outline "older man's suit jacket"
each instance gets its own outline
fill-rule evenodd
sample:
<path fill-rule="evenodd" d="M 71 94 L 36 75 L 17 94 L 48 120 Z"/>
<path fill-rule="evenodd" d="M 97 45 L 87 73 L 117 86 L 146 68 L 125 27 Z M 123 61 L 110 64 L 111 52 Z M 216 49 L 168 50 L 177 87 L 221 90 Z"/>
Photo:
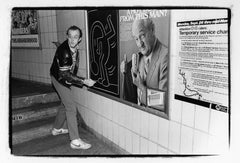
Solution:
<path fill-rule="evenodd" d="M 146 87 L 151 88 L 160 90 L 165 91 L 167 91 L 167 87 L 168 69 L 168 48 L 164 45 L 157 39 L 154 47 L 152 53 L 151 61 L 148 68 L 148 71 L 145 83 L 146 86 L 145 88 L 141 89 L 141 96 L 140 101 L 141 103 L 146 105 L 146 100 L 147 100 L 146 96 L 147 92 L 146 91 Z M 139 65 L 139 69 L 140 77 L 143 77 L 145 69 L 144 71 L 145 63 L 144 58 L 142 55 L 140 58 Z"/>

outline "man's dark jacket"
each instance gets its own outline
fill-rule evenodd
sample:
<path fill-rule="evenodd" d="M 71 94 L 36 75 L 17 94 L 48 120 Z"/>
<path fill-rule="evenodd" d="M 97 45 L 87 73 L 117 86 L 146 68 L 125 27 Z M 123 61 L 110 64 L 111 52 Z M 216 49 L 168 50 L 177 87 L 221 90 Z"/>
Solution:
<path fill-rule="evenodd" d="M 60 83 L 65 86 L 69 88 L 72 84 L 75 85 L 82 87 L 83 85 L 83 79 L 85 78 L 78 77 L 76 76 L 77 74 L 79 63 L 79 53 L 77 50 L 76 58 L 76 62 L 74 68 L 73 65 L 73 59 L 72 57 L 73 53 L 70 49 L 69 45 L 68 44 L 68 40 L 66 40 L 57 48 L 50 70 L 50 74 Z"/>
<path fill-rule="evenodd" d="M 138 100 L 137 99 L 137 87 L 133 84 L 132 80 L 131 69 L 132 65 L 132 61 L 129 61 L 126 65 L 126 70 L 124 74 L 124 78 L 123 83 L 124 81 L 123 88 L 123 99 L 128 100 L 126 101 L 132 102 L 137 104 Z"/>

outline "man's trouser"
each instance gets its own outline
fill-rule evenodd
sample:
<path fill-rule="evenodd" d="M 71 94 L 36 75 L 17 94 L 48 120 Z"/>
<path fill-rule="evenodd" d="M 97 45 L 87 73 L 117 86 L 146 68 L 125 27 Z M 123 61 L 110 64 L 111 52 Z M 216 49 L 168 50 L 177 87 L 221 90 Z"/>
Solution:
<path fill-rule="evenodd" d="M 70 137 L 71 140 L 78 139 L 79 137 L 77 119 L 77 108 L 75 103 L 73 99 L 74 99 L 73 96 L 71 89 L 71 88 L 72 87 L 68 88 L 62 85 L 52 76 L 51 75 L 51 79 L 54 86 L 64 106 L 59 108 L 53 127 L 57 129 L 64 128 L 68 128 Z M 67 125 L 66 123 L 67 121 Z"/>

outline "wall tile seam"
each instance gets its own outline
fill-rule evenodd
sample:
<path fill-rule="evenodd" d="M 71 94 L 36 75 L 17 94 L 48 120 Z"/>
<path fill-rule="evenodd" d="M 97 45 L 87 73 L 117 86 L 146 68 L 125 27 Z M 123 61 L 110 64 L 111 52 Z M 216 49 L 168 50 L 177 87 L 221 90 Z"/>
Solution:
<path fill-rule="evenodd" d="M 167 149 L 169 149 L 169 138 L 170 126 L 170 120 L 168 120 L 168 127 L 167 125 L 168 130 L 167 134 L 168 140 L 167 145 Z M 158 140 L 159 140 L 159 139 L 158 138 Z M 165 148 L 166 148 L 166 147 L 165 146 Z"/>
<path fill-rule="evenodd" d="M 53 30 L 51 31 L 43 31 L 39 32 L 39 34 L 43 34 L 50 33 L 57 34 L 59 32 L 54 30 Z"/>
<path fill-rule="evenodd" d="M 51 79 L 46 77 L 34 75 L 26 74 L 22 73 L 14 72 L 14 74 L 19 75 L 21 75 L 29 77 L 34 77 L 44 79 Z"/>
<path fill-rule="evenodd" d="M 174 120 L 173 121 L 171 116 L 169 120 L 179 123 L 182 123 L 182 109 L 183 111 L 182 107 L 183 103 L 181 101 L 180 103 L 180 107 L 179 105 L 180 109 L 180 113 L 179 117 L 180 115 L 179 121 Z M 175 101 L 175 99 L 172 100 Z M 172 110 L 172 112 L 173 112 L 173 111 Z"/>
<path fill-rule="evenodd" d="M 207 152 L 207 148 L 204 152 L 200 151 L 201 152 L 197 151 L 196 152 L 196 148 L 194 148 L 194 143 L 196 146 L 196 144 L 198 140 L 197 141 L 194 135 L 198 134 L 195 132 L 198 130 L 194 130 L 193 133 L 193 154 L 197 154 L 200 153 L 201 154 L 202 153 L 207 154 L 208 150 Z M 205 142 L 204 142 L 207 147 L 209 146 L 209 135 L 203 135 L 207 137 L 205 140 Z M 199 150 L 198 148 L 197 150 Z"/>
<path fill-rule="evenodd" d="M 160 133 L 159 126 L 160 120 L 158 117 L 158 126 L 157 124 L 158 128 L 157 131 L 158 129 L 157 134 L 158 132 L 157 139 L 158 140 L 157 143 L 157 144 L 161 146 L 162 147 L 166 148 L 167 149 L 169 145 L 169 124 L 170 124 L 168 119 L 168 124 L 167 122 L 168 126 L 167 128 L 168 128 L 167 138 L 168 137 L 167 147 L 163 146 L 158 142 L 159 141 L 160 137 L 159 131 Z"/>
<path fill-rule="evenodd" d="M 24 74 L 16 72 L 13 73 L 17 75 L 30 76 L 28 74 Z"/>
<path fill-rule="evenodd" d="M 139 135 L 138 143 L 139 147 L 138 150 L 139 152 L 137 153 L 140 153 L 140 137 Z M 134 146 L 133 139 L 132 140 L 132 153 L 135 154 L 133 151 L 134 151 Z M 132 133 L 132 138 L 133 138 L 133 134 Z"/>
<path fill-rule="evenodd" d="M 208 119 L 209 120 L 208 123 L 208 127 L 207 131 L 206 131 L 196 128 L 196 123 L 195 125 L 196 119 L 196 115 L 197 105 L 194 105 L 195 109 L 194 116 L 194 127 L 193 125 L 194 130 L 200 131 L 201 132 L 206 133 L 210 135 L 209 131 L 210 129 L 210 124 L 211 116 L 211 108 L 203 108 L 206 109 L 210 109 L 209 111 L 210 111 Z"/>
<path fill-rule="evenodd" d="M 140 143 L 139 149 L 140 148 L 139 150 L 140 154 L 143 154 L 141 150 L 142 149 L 141 146 L 142 142 L 141 141 L 144 137 L 140 136 L 140 140 L 139 139 Z M 147 143 L 147 150 L 146 154 L 150 153 L 148 152 L 149 150 L 149 145 Z M 142 139 L 141 140 L 141 138 L 142 138 Z M 144 152 L 144 154 L 145 154 L 145 153 Z"/>
<path fill-rule="evenodd" d="M 196 105 L 194 105 L 194 120 L 193 125 L 195 129 L 196 123 L 195 125 L 196 119 Z"/>
<path fill-rule="evenodd" d="M 194 153 L 194 149 L 193 151 L 194 147 L 194 133 L 196 129 L 195 126 L 196 128 L 196 105 L 194 105 L 194 117 L 193 128 L 193 132 L 192 145 L 192 153 Z"/>
<path fill-rule="evenodd" d="M 184 124 L 182 121 L 182 114 L 181 117 L 181 121 L 182 125 L 185 125 L 192 128 L 196 127 L 195 126 L 195 115 L 196 109 L 196 105 L 193 105 L 194 112 L 193 115 L 194 113 L 193 118 L 193 123 L 191 127 L 190 125 L 188 126 L 188 124 Z M 183 112 L 183 111 L 182 110 L 182 112 Z"/>
<path fill-rule="evenodd" d="M 126 132 L 125 130 L 123 137 L 124 135 L 124 149 L 127 150 L 126 143 Z"/>
<path fill-rule="evenodd" d="M 179 145 L 179 149 L 178 150 L 180 154 L 181 152 L 181 144 L 182 140 L 181 142 L 182 134 L 182 126 L 180 124 L 180 132 Z"/>
<path fill-rule="evenodd" d="M 219 139 L 219 135 L 215 135 L 210 133 L 207 135 L 210 137 L 215 137 L 220 141 L 226 141 L 226 139 L 220 138 Z M 228 137 L 227 141 L 229 142 L 229 135 L 226 137 Z"/>
<path fill-rule="evenodd" d="M 100 116 L 106 118 L 104 119 L 111 120 L 112 122 L 112 120 L 108 118 L 108 117 L 103 114 L 101 114 L 96 111 L 92 109 L 87 106 L 85 106 L 84 107 L 88 109 L 86 110 L 90 110 Z M 76 101 L 75 100 L 76 104 L 77 102 L 78 104 L 84 106 L 81 104 Z"/>
<path fill-rule="evenodd" d="M 169 128 L 168 133 L 168 147 L 167 147 L 169 151 L 171 151 L 169 147 L 170 140 L 169 135 L 170 137 L 170 122 L 174 122 L 176 121 L 169 120 L 168 127 Z M 176 123 L 180 125 L 180 128 L 183 124 L 182 123 L 182 115 L 183 109 L 182 108 L 183 104 L 181 101 L 181 110 L 180 123 L 178 122 Z M 181 130 L 181 128 L 179 129 Z M 182 131 L 180 131 L 180 132 L 181 132 Z M 179 146 L 180 146 L 180 145 L 179 144 Z M 175 153 L 175 152 L 174 151 L 174 153 Z"/>
<path fill-rule="evenodd" d="M 171 155 L 181 155 L 176 152 L 170 149 L 166 149 L 168 150 L 168 154 Z M 174 154 L 169 154 L 169 152 L 173 153 Z"/>
<path fill-rule="evenodd" d="M 210 130 L 210 126 L 211 120 L 212 109 L 208 108 L 210 109 L 209 112 L 209 120 L 208 118 L 209 121 L 208 126 L 208 130 L 207 130 L 209 134 Z"/>
<path fill-rule="evenodd" d="M 106 120 L 110 121 L 118 125 L 119 126 L 124 127 L 124 128 L 126 127 L 110 119 L 102 114 L 101 114 L 90 108 L 81 104 L 77 101 L 75 99 L 75 101 L 77 104 L 78 105 L 82 106 L 83 109 L 92 111 L 92 112 L 101 117 L 105 119 Z"/>
<path fill-rule="evenodd" d="M 182 114 L 183 110 L 183 102 L 181 102 L 181 113 L 180 122 L 182 125 L 182 118 L 183 112 Z"/>
<path fill-rule="evenodd" d="M 177 123 L 181 125 L 183 124 L 179 121 L 173 120 L 170 119 L 169 121 Z"/>
<path fill-rule="evenodd" d="M 210 123 L 211 117 L 210 119 L 211 115 L 211 111 L 210 111 L 208 119 L 209 119 L 208 127 L 208 131 L 207 132 L 203 130 L 196 128 L 196 123 L 195 125 L 196 117 L 196 108 L 197 110 L 196 105 L 194 105 L 194 120 L 193 124 L 194 122 L 193 127 L 192 126 L 188 126 L 188 125 L 182 123 L 182 114 L 181 117 L 181 124 L 180 122 L 181 125 L 195 129 L 206 133 L 209 133 Z M 170 121 L 174 122 L 179 123 L 178 121 L 172 120 Z"/>
<path fill-rule="evenodd" d="M 144 131 L 146 130 L 142 131 L 142 124 L 141 126 L 142 122 L 142 119 L 140 114 L 140 133 L 139 133 L 141 137 L 145 138 L 146 139 L 148 139 L 149 135 L 149 129 L 147 129 L 147 138 L 144 136 Z M 149 117 L 148 118 L 149 120 Z M 148 124 L 149 124 L 149 123 L 148 122 Z"/>
<path fill-rule="evenodd" d="M 33 63 L 37 64 L 35 63 L 43 64 L 47 64 L 48 65 L 52 63 L 44 62 L 38 62 L 32 61 L 34 62 L 24 61 L 12 61 L 14 62 L 25 63 L 29 63 L 29 64 Z"/>
<path fill-rule="evenodd" d="M 194 134 L 195 130 L 192 128 L 193 129 L 192 132 L 192 142 L 191 153 L 193 153 L 193 149 L 194 139 Z M 180 153 L 179 151 L 180 155 L 182 151 L 181 150 L 181 144 L 182 146 L 181 141 L 181 137 L 182 133 L 181 135 L 182 131 L 183 126 L 184 127 L 186 127 L 190 128 L 187 126 L 182 125 L 181 127 L 180 140 L 180 151 L 179 149 Z"/>
<path fill-rule="evenodd" d="M 41 49 L 44 50 L 54 50 L 55 52 L 56 48 L 55 46 L 54 48 L 55 44 L 52 48 L 52 46 L 46 46 L 43 48 Z M 44 55 L 46 54 L 42 52 L 42 55 Z M 55 41 L 54 39 L 53 41 Z"/>
<path fill-rule="evenodd" d="M 40 78 L 44 79 L 48 79 L 47 78 L 44 74 L 44 76 L 40 76 L 36 75 L 27 74 L 28 76 Z"/>
<path fill-rule="evenodd" d="M 108 141 L 113 144 L 119 148 L 122 148 L 118 145 L 119 143 L 120 142 L 115 143 L 115 142 L 107 137 L 106 137 L 102 135 L 92 128 L 93 127 L 88 126 L 89 129 L 94 131 L 96 135 L 97 134 L 99 135 L 96 137 L 100 137 L 100 139 L 104 141 L 103 139 L 107 140 Z"/>
<path fill-rule="evenodd" d="M 151 142 L 161 147 L 162 148 L 166 149 L 167 151 L 168 149 L 168 147 L 166 147 L 158 143 L 154 142 L 151 140 L 148 141 Z"/>
<path fill-rule="evenodd" d="M 39 18 L 45 18 L 57 16 L 53 14 L 51 15 L 45 15 L 41 16 L 43 15 L 39 16 Z"/>
<path fill-rule="evenodd" d="M 32 62 L 20 60 L 13 60 L 12 62 L 12 66 L 14 62 L 23 63 L 30 63 L 28 64 L 33 63 L 41 63 L 39 62 Z"/>
<path fill-rule="evenodd" d="M 32 79 L 37 79 L 42 80 L 45 79 L 43 80 L 48 80 L 48 78 L 44 78 L 32 76 L 31 75 Z M 44 83 L 43 81 L 42 83 Z"/>
<path fill-rule="evenodd" d="M 11 74 L 11 78 L 12 77 L 18 78 L 19 74 L 12 72 Z"/>
<path fill-rule="evenodd" d="M 85 110 L 89 110 L 89 109 L 87 109 L 87 107 L 75 100 L 75 103 L 80 106 L 81 108 L 84 108 Z M 86 109 L 85 108 L 86 108 Z"/>
<path fill-rule="evenodd" d="M 180 124 L 180 126 L 182 126 L 193 129 L 193 130 L 201 132 L 205 134 L 208 134 L 209 136 L 209 132 L 207 132 L 203 130 L 193 127 L 183 124 Z"/>

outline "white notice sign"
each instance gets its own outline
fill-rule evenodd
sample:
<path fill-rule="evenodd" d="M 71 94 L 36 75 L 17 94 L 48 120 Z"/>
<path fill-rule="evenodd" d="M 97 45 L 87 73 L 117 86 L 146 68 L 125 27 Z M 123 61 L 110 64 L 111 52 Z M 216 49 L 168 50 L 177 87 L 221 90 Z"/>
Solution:
<path fill-rule="evenodd" d="M 228 62 L 228 18 L 219 18 L 217 19 L 197 20 L 181 22 L 177 22 L 178 35 L 177 37 L 179 41 L 177 47 L 178 57 L 177 64 L 178 68 L 176 82 L 177 88 L 175 94 L 175 98 L 180 100 L 189 98 L 190 100 L 193 99 L 199 103 L 203 102 L 202 105 L 226 112 L 227 112 L 228 108 L 228 90 L 229 86 L 228 79 L 228 71 L 229 67 Z"/>

